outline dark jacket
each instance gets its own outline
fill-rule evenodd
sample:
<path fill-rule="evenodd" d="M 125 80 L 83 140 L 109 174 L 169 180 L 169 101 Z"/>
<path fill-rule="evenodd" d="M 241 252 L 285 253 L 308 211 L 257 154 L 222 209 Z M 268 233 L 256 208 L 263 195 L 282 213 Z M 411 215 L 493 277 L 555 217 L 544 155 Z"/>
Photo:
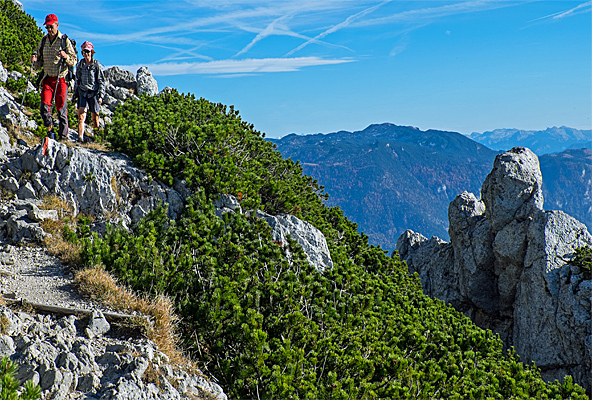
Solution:
<path fill-rule="evenodd" d="M 97 96 L 97 99 L 102 99 L 105 93 L 105 78 L 100 63 L 96 60 L 93 59 L 90 65 L 86 66 L 86 61 L 83 59 L 78 62 L 76 69 L 76 76 L 74 90 L 74 96 L 82 96 L 88 98 Z"/>

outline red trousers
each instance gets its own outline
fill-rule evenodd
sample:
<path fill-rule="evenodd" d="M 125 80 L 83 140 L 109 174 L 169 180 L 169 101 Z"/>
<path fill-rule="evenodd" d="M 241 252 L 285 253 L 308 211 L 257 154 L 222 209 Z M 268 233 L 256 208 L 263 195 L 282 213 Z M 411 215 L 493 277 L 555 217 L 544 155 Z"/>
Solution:
<path fill-rule="evenodd" d="M 67 137 L 68 131 L 67 106 L 67 97 L 68 85 L 64 78 L 60 78 L 57 84 L 57 90 L 55 94 L 55 106 L 58 111 L 59 131 L 59 135 L 63 137 Z M 40 113 L 45 127 L 52 126 L 53 122 L 51 114 L 52 99 L 56 87 L 57 77 L 51 77 L 47 76 L 42 82 L 41 93 L 41 98 Z"/>
<path fill-rule="evenodd" d="M 42 82 L 42 87 L 41 98 L 42 102 L 46 105 L 51 106 L 52 104 L 53 93 L 56 85 L 57 77 L 51 77 L 47 76 Z M 55 101 L 57 110 L 61 109 L 65 103 L 67 96 L 67 92 L 68 86 L 64 78 L 60 78 L 57 92 L 55 97 Z"/>

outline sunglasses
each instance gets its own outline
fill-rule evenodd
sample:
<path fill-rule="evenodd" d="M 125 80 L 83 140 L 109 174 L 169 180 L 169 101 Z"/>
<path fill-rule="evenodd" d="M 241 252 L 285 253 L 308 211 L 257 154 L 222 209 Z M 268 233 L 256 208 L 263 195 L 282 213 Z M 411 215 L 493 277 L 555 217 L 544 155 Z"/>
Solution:
<path fill-rule="evenodd" d="M 46 25 L 45 28 L 48 30 L 55 28 L 57 26 L 54 24 L 50 25 Z"/>
<path fill-rule="evenodd" d="M 84 50 L 83 49 L 82 54 L 89 54 L 92 52 L 89 50 Z"/>

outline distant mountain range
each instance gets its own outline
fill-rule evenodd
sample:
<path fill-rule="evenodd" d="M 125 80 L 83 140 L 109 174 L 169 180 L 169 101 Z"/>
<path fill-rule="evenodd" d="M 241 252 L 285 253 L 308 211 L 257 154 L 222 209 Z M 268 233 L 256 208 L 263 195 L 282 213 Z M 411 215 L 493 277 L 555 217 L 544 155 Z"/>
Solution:
<path fill-rule="evenodd" d="M 422 131 L 413 127 L 388 124 L 370 125 L 362 131 L 351 132 L 343 131 L 326 134 L 302 135 L 291 134 L 280 139 L 269 139 L 285 157 L 301 161 L 304 173 L 317 179 L 329 195 L 328 206 L 339 206 L 347 217 L 358 224 L 360 230 L 369 236 L 370 242 L 387 250 L 394 249 L 398 237 L 407 229 L 448 240 L 448 204 L 465 189 L 479 197 L 482 182 L 491 169 L 495 155 L 499 153 L 459 133 L 434 130 Z M 592 150 L 584 149 L 540 156 L 545 202 L 545 209 L 563 210 L 592 228 Z"/>
<path fill-rule="evenodd" d="M 563 126 L 561 127 L 554 127 L 541 131 L 532 131 L 513 129 L 498 129 L 481 133 L 475 132 L 469 135 L 469 138 L 494 150 L 508 150 L 513 147 L 517 146 L 526 147 L 530 149 L 539 156 L 545 154 L 561 152 L 568 149 L 576 149 L 585 148 L 592 149 L 592 130 L 579 130 Z"/>

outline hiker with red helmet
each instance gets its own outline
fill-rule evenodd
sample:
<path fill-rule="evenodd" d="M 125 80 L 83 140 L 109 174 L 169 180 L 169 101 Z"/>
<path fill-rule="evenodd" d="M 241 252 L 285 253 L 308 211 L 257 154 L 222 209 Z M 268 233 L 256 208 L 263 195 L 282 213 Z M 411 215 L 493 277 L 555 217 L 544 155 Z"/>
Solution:
<path fill-rule="evenodd" d="M 92 116 L 93 126 L 96 131 L 99 127 L 99 117 L 100 107 L 105 91 L 105 81 L 102 69 L 100 63 L 93 58 L 95 53 L 93 44 L 86 40 L 81 46 L 83 58 L 77 65 L 73 99 L 77 99 L 78 129 L 78 142 L 85 142 L 84 133 L 85 129 L 86 109 L 89 108 Z"/>
<path fill-rule="evenodd" d="M 69 39 L 58 30 L 59 23 L 56 14 L 50 14 L 46 16 L 44 24 L 48 32 L 41 41 L 31 59 L 33 68 L 38 69 L 43 68 L 43 77 L 41 83 L 41 97 L 40 112 L 44 125 L 47 129 L 49 138 L 57 139 L 53 129 L 53 122 L 51 114 L 52 103 L 54 102 L 58 111 L 59 129 L 59 136 L 66 138 L 68 133 L 67 100 L 68 85 L 65 79 L 68 72 L 68 67 L 73 67 L 77 60 L 76 52 Z"/>

